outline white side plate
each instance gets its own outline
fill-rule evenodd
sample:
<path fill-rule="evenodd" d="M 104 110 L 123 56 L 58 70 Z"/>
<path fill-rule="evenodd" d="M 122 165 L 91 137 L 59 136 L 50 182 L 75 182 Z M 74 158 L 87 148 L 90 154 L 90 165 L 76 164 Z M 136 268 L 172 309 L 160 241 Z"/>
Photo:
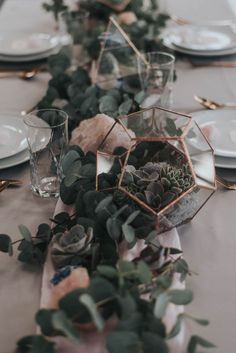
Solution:
<path fill-rule="evenodd" d="M 195 120 L 201 128 L 207 137 L 213 148 L 216 156 L 227 157 L 236 157 L 236 109 L 220 109 L 216 110 L 206 110 L 194 113 L 191 114 Z"/>

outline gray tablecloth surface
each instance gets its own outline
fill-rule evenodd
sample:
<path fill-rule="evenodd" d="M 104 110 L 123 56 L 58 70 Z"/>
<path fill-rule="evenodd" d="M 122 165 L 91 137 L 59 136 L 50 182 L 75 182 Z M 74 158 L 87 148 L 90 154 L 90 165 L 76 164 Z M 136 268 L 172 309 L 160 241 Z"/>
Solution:
<path fill-rule="evenodd" d="M 187 281 L 187 285 L 194 291 L 195 301 L 185 309 L 196 316 L 210 319 L 211 323 L 208 328 L 191 327 L 192 332 L 201 334 L 215 343 L 218 347 L 210 351 L 217 353 L 235 353 L 236 341 L 235 331 L 236 327 L 236 238 L 235 234 L 236 222 L 236 192 L 219 189 L 192 222 L 178 229 L 185 256 L 192 270 L 199 275 L 194 275 Z M 17 261 L 16 254 L 11 258 L 0 252 L 0 353 L 14 352 L 15 343 L 21 336 L 35 333 L 34 314 L 38 308 L 40 295 L 41 273 L 23 265 Z M 19 238 L 18 225 L 22 223 L 29 227 L 32 231 L 36 231 L 37 225 L 41 222 L 46 222 L 52 215 L 56 200 L 41 199 L 32 195 L 29 186 L 29 171 L 28 162 L 20 166 L 0 171 L 0 177 L 11 177 L 22 179 L 24 183 L 23 187 L 16 189 L 8 189 L 0 194 L 0 233 L 10 234 L 15 240 Z M 236 68 L 192 68 L 188 61 L 182 60 L 176 64 L 178 77 L 174 87 L 174 109 L 183 112 L 189 112 L 202 109 L 193 99 L 193 95 L 197 94 L 222 101 L 236 101 Z M 53 22 L 50 16 L 40 11 L 41 0 L 7 0 L 2 7 L 0 14 L 0 31 L 28 30 L 53 31 Z M 37 76 L 35 80 L 27 82 L 19 79 L 0 79 L 0 111 L 19 111 L 29 109 L 35 105 L 45 92 L 49 75 L 44 73 Z M 161 4 L 170 12 L 189 19 L 205 21 L 219 19 L 235 19 L 236 0 L 169 0 Z M 231 171 L 230 176 L 236 178 L 236 171 Z M 228 175 L 228 171 L 220 171 Z"/>

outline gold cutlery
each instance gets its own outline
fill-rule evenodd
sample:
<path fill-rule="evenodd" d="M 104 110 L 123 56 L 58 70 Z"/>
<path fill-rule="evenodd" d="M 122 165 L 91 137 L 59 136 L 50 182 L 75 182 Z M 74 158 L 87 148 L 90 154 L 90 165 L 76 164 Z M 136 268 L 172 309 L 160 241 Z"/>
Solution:
<path fill-rule="evenodd" d="M 203 106 L 208 109 L 214 110 L 219 108 L 223 108 L 227 107 L 236 108 L 236 103 L 222 103 L 216 102 L 206 98 L 195 95 L 194 98 L 195 100 Z"/>
<path fill-rule="evenodd" d="M 29 80 L 35 77 L 39 72 L 39 70 L 37 69 L 32 69 L 30 70 L 12 71 L 8 71 L 0 72 L 0 78 L 4 78 L 17 77 L 25 80 Z"/>
<path fill-rule="evenodd" d="M 229 190 L 236 190 L 236 182 L 229 181 L 223 178 L 218 175 L 216 175 L 216 182 L 225 188 Z"/>
<path fill-rule="evenodd" d="M 193 60 L 189 59 L 190 62 L 192 66 L 197 67 L 227 67 L 231 68 L 236 67 L 236 61 L 225 61 L 221 60 L 217 61 L 216 60 L 212 61 L 208 61 L 200 63 L 196 62 Z"/>
<path fill-rule="evenodd" d="M 190 24 L 195 25 L 210 25 L 215 26 L 219 25 L 226 26 L 232 26 L 236 24 L 231 20 L 216 20 L 208 21 L 200 23 L 194 22 L 173 14 L 171 14 L 170 17 L 170 19 L 174 21 L 176 23 L 180 25 L 186 25 Z"/>
<path fill-rule="evenodd" d="M 8 185 L 9 186 L 20 186 L 24 183 L 21 180 L 17 179 L 0 179 L 0 185 L 4 185 L 6 182 Z"/>
<path fill-rule="evenodd" d="M 9 182 L 7 181 L 0 181 L 0 192 L 1 192 L 9 186 Z"/>

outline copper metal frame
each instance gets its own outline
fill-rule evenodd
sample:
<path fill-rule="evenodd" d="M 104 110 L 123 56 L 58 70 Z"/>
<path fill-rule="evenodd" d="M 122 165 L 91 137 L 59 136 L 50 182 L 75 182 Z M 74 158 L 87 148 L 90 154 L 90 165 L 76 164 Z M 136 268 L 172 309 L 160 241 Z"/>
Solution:
<path fill-rule="evenodd" d="M 148 66 L 149 65 L 145 58 L 141 53 L 136 47 L 125 32 L 113 17 L 112 16 L 109 18 L 109 22 L 106 30 L 109 34 L 111 25 L 114 25 L 116 28 L 121 34 L 130 47 L 131 47 L 137 56 L 142 60 L 143 60 L 144 64 Z M 98 71 L 99 69 L 102 56 L 105 49 L 106 42 L 106 38 L 105 41 L 101 44 L 101 48 L 98 59 L 97 63 L 97 67 L 95 75 L 95 81 L 96 83 L 101 82 L 106 82 L 106 80 L 102 81 L 98 81 Z"/>
<path fill-rule="evenodd" d="M 119 116 L 114 123 L 106 135 L 102 142 L 100 146 L 104 143 L 107 137 L 117 123 L 121 124 L 124 130 L 134 144 L 129 146 L 126 152 L 120 156 L 115 156 L 108 153 L 97 151 L 97 157 L 99 153 L 107 156 L 111 156 L 116 157 L 120 159 L 125 157 L 125 161 L 121 164 L 121 174 L 119 178 L 117 186 L 111 189 L 111 188 L 106 190 L 112 190 L 116 189 L 122 191 L 127 195 L 141 207 L 152 214 L 157 218 L 157 221 L 160 220 L 160 216 L 166 217 L 165 212 L 170 209 L 182 199 L 191 192 L 198 187 L 201 189 L 205 189 L 211 191 L 209 195 L 206 199 L 190 219 L 194 217 L 204 205 L 214 192 L 216 188 L 216 181 L 213 186 L 215 187 L 199 186 L 196 179 L 196 173 L 195 173 L 185 140 L 187 133 L 190 129 L 192 123 L 196 124 L 196 125 L 206 142 L 210 149 L 204 152 L 212 152 L 212 158 L 214 158 L 213 149 L 208 141 L 202 133 L 201 129 L 199 127 L 193 120 L 191 116 L 183 113 L 179 113 L 175 111 L 163 108 L 156 106 L 157 107 L 146 108 L 139 111 L 130 114 L 125 116 Z M 178 141 L 183 149 L 184 153 L 170 143 L 171 147 L 179 153 L 183 155 L 190 168 L 191 173 L 194 179 L 194 184 L 187 190 L 180 195 L 174 200 L 158 212 L 154 210 L 144 202 L 128 191 L 126 189 L 122 184 L 123 177 L 125 172 L 125 167 L 131 152 L 140 142 L 145 141 L 164 141 L 167 143 L 174 140 Z M 186 117 L 190 120 L 183 128 L 183 132 L 181 136 L 174 136 L 165 137 L 161 136 L 153 137 L 132 137 L 129 132 L 129 130 L 124 124 L 122 120 L 128 118 L 126 117 L 134 116 L 137 114 L 141 114 L 146 111 L 150 111 L 152 108 L 153 114 L 156 109 L 167 112 Z M 98 175 L 96 175 L 96 188 L 98 191 Z M 178 226 L 188 221 L 186 220 L 177 225 Z"/>

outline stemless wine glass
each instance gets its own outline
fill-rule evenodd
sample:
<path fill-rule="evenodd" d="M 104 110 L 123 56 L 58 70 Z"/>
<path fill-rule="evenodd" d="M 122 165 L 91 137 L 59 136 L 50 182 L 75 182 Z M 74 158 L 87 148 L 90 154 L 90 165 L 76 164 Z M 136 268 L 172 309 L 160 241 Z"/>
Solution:
<path fill-rule="evenodd" d="M 143 54 L 147 63 L 139 57 L 137 57 L 138 72 L 142 89 L 146 94 L 146 97 L 141 107 L 145 108 L 157 105 L 166 108 L 170 108 L 172 101 L 172 92 L 173 80 L 175 57 L 169 53 L 161 52 L 151 52 Z"/>
<path fill-rule="evenodd" d="M 33 111 L 24 118 L 24 122 L 26 127 L 28 146 L 30 154 L 30 166 L 31 188 L 34 193 L 43 197 L 59 197 L 59 192 L 60 182 L 62 178 L 62 173 L 61 162 L 64 155 L 66 146 L 68 142 L 68 116 L 64 111 L 55 109 L 45 109 Z"/>
<path fill-rule="evenodd" d="M 83 44 L 88 27 L 88 21 L 89 13 L 82 9 L 75 11 L 71 11 L 67 10 L 61 13 L 59 19 L 59 30 L 63 45 L 68 49 L 68 53 L 71 57 L 72 67 L 76 68 L 78 65 L 82 65 L 86 62 L 87 54 L 84 49 Z"/>

